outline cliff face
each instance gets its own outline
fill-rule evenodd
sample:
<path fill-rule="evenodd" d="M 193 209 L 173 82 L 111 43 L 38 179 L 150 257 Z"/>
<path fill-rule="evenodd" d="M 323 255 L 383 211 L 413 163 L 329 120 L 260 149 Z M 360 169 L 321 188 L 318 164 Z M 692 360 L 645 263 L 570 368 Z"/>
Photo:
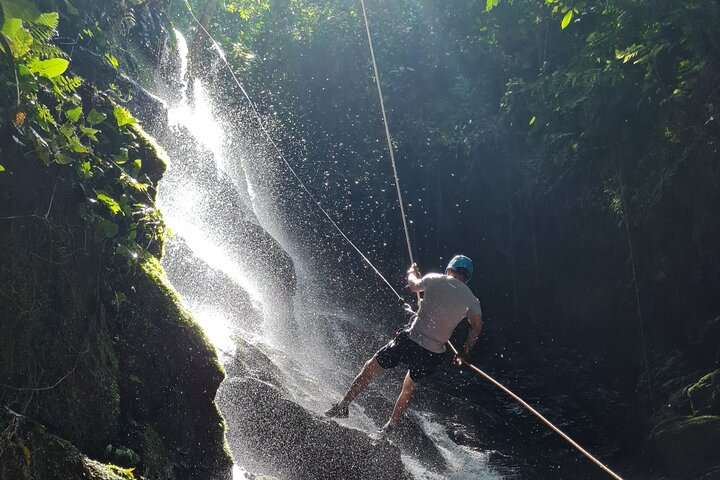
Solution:
<path fill-rule="evenodd" d="M 92 458 L 134 468 L 151 478 L 222 478 L 228 476 L 232 462 L 224 444 L 224 423 L 212 399 L 224 375 L 214 350 L 164 280 L 164 274 L 153 258 L 119 271 L 113 245 L 104 238 L 98 241 L 91 226 L 78 214 L 87 200 L 71 169 L 58 165 L 46 166 L 5 140 L 2 148 L 6 171 L 0 180 L 0 243 L 0 278 L 4 300 L 0 303 L 1 356 L 0 363 L 0 402 L 4 405 L 1 478 L 45 478 L 42 466 L 50 450 L 76 456 L 78 450 Z M 162 164 L 149 148 L 141 161 L 149 170 Z"/>
<path fill-rule="evenodd" d="M 165 232 L 161 215 L 154 207 L 156 186 L 166 166 L 161 154 L 128 111 L 117 104 L 121 96 L 100 79 L 81 79 L 72 75 L 74 59 L 61 73 L 43 67 L 67 65 L 66 54 L 52 47 L 39 28 L 54 30 L 58 16 L 14 21 L 18 29 L 11 34 L 13 62 L 3 53 L 0 134 L 0 297 L 0 479 L 97 478 L 132 478 L 136 476 L 161 479 L 230 478 L 232 462 L 224 437 L 224 422 L 213 400 L 224 374 L 214 349 L 179 301 L 159 265 Z M 36 47 L 18 49 L 24 32 L 34 35 Z M 67 20 L 64 33 L 78 26 Z M 21 75 L 16 80 L 10 67 L 17 68 Z"/>

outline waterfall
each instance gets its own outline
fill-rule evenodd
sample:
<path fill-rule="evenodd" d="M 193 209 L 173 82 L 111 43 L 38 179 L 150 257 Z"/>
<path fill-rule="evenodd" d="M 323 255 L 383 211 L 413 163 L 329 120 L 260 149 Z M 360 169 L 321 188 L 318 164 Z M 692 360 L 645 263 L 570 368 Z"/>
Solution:
<path fill-rule="evenodd" d="M 158 87 L 158 95 L 167 102 L 169 131 L 160 141 L 172 160 L 158 189 L 158 204 L 173 235 L 168 239 L 163 264 L 170 280 L 228 366 L 232 361 L 238 340 L 261 346 L 284 380 L 283 387 L 292 400 L 306 409 L 318 413 L 339 397 L 361 363 L 346 353 L 380 335 L 377 329 L 351 312 L 344 312 L 323 294 L 323 276 L 333 272 L 317 272 L 302 252 L 321 247 L 321 239 L 298 239 L 292 220 L 308 222 L 302 203 L 283 207 L 297 210 L 283 217 L 277 204 L 283 196 L 295 194 L 275 185 L 273 179 L 282 175 L 282 167 L 262 148 L 241 142 L 223 121 L 222 110 L 213 104 L 212 96 L 201 80 L 188 78 L 188 48 L 182 33 L 175 31 L 179 55 L 178 90 Z M 498 479 L 487 467 L 487 453 L 455 445 L 430 413 L 417 413 L 422 427 L 446 461 L 449 471 L 440 474 L 428 471 L 421 461 L 409 455 L 403 455 L 404 463 L 416 478 Z M 367 432 L 375 432 L 379 423 L 361 408 L 343 424 Z M 384 401 L 390 406 L 399 385 L 390 382 L 389 396 Z M 235 479 L 245 478 L 243 468 L 236 467 Z M 237 460 L 247 467 L 245 460 L 235 451 Z M 300 248 L 301 242 L 309 242 L 312 248 Z M 252 131 L 252 121 L 244 130 Z"/>

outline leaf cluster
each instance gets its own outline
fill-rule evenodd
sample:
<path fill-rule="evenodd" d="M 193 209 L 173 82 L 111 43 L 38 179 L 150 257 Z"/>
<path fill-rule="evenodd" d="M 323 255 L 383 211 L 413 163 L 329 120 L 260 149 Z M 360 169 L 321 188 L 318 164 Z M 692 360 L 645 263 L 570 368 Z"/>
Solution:
<path fill-rule="evenodd" d="M 82 79 L 70 73 L 68 56 L 52 43 L 58 27 L 59 15 L 55 12 L 40 14 L 32 20 L 6 16 L 2 27 L 3 47 L 2 81 L 15 85 L 16 95 L 8 97 L 0 107 L 0 127 L 13 129 L 16 133 L 13 137 L 23 151 L 47 165 L 56 164 L 66 167 L 84 193 L 85 200 L 80 206 L 80 212 L 93 228 L 96 241 L 110 245 L 118 256 L 114 262 L 118 268 L 135 264 L 157 252 L 164 236 L 164 224 L 154 205 L 152 184 L 145 173 L 142 160 L 148 153 L 137 121 L 126 108 L 116 103 L 119 96 L 112 91 L 101 92 L 83 83 Z M 32 2 L 25 2 L 26 8 L 20 10 L 21 0 L 14 0 L 15 11 L 33 14 Z"/>

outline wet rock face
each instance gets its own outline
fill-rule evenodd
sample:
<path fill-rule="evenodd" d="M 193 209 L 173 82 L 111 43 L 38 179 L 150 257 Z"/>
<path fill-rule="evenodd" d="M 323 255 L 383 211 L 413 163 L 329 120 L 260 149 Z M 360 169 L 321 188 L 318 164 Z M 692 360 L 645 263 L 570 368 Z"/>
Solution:
<path fill-rule="evenodd" d="M 228 379 L 222 386 L 217 400 L 226 415 L 229 428 L 229 442 L 238 459 L 243 462 L 246 455 L 252 458 L 254 464 L 251 468 L 282 477 L 300 480 L 370 479 L 385 480 L 410 479 L 401 461 L 399 449 L 384 441 L 374 442 L 366 435 L 360 431 L 343 427 L 334 422 L 320 418 L 287 399 L 270 383 L 252 377 Z"/>
<path fill-rule="evenodd" d="M 45 480 L 81 478 L 85 480 L 132 480 L 133 478 L 129 471 L 113 465 L 106 465 L 90 459 L 69 442 L 49 433 L 44 427 L 15 412 L 5 410 L 0 412 L 0 423 L 8 425 L 11 435 L 4 435 L 0 443 L 0 479 L 5 480 Z"/>
<path fill-rule="evenodd" d="M 93 240 L 93 231 L 78 211 L 78 206 L 86 200 L 72 174 L 62 165 L 45 166 L 35 158 L 27 158 L 4 143 L 0 147 L 11 158 L 4 163 L 12 173 L 0 177 L 0 283 L 6 290 L 6 299 L 0 303 L 0 404 L 42 425 L 57 436 L 50 439 L 36 435 L 21 438 L 22 430 L 12 428 L 13 417 L 0 417 L 0 453 L 13 454 L 7 461 L 34 468 L 10 471 L 2 479 L 90 478 L 91 460 L 75 459 L 80 453 L 104 461 L 115 460 L 105 452 L 109 445 L 140 455 L 137 473 L 155 479 L 229 479 L 232 463 L 224 443 L 224 423 L 212 399 L 223 375 L 214 350 L 162 279 L 162 272 L 138 269 L 132 274 L 111 269 L 111 249 Z M 39 458 L 52 446 L 56 465 L 67 465 L 75 474 L 43 473 L 41 459 L 27 461 L 23 448 L 4 448 L 11 443 L 28 446 L 31 456 L 36 445 Z M 159 160 L 148 150 L 142 164 L 150 165 Z"/>
<path fill-rule="evenodd" d="M 720 369 L 707 375 L 688 389 L 688 394 L 693 411 L 697 414 L 709 414 L 720 415 Z"/>
<path fill-rule="evenodd" d="M 658 467 L 685 478 L 716 478 L 706 476 L 718 471 L 720 467 L 718 453 L 720 449 L 720 369 L 704 375 L 698 373 L 677 377 L 665 385 L 675 385 L 675 390 L 662 405 L 652 418 L 653 427 L 647 443 L 648 450 L 654 454 Z"/>
<path fill-rule="evenodd" d="M 229 444 L 239 464 L 253 471 L 294 480 L 345 480 L 362 479 L 397 480 L 410 478 L 401 461 L 399 449 L 386 441 L 375 441 L 359 430 L 347 428 L 309 411 L 290 400 L 290 394 L 282 385 L 282 374 L 261 349 L 241 341 L 238 345 L 236 355 L 227 366 L 228 379 L 221 385 L 216 400 L 226 417 Z"/>
<path fill-rule="evenodd" d="M 720 416 L 707 416 L 681 417 L 664 422 L 656 426 L 652 433 L 652 443 L 663 464 L 672 471 L 689 475 L 693 472 L 699 473 L 710 468 L 717 467 L 717 454 L 720 450 Z"/>

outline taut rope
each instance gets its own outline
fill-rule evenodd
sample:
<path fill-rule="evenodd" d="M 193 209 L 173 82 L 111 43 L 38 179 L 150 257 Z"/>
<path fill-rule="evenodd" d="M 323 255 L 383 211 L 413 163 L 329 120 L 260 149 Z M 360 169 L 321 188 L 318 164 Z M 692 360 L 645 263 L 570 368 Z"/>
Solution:
<path fill-rule="evenodd" d="M 622 478 L 583 448 L 576 442 L 554 425 L 541 414 L 521 398 L 510 390 L 501 384 L 489 375 L 474 365 L 463 360 L 462 364 L 468 367 L 496 386 L 519 403 L 543 422 L 550 428 L 558 434 L 571 445 L 602 469 L 612 477 L 617 480 L 622 480 Z M 447 344 L 456 356 L 458 352 L 455 348 L 452 343 L 448 341 Z"/>
<path fill-rule="evenodd" d="M 360 0 L 361 5 L 374 72 L 375 81 L 377 88 L 386 136 L 393 172 L 400 208 L 408 251 L 411 265 L 415 263 L 413 255 L 405 211 L 399 181 L 390 131 L 387 118 L 377 64 L 372 41 L 364 0 Z"/>
<path fill-rule="evenodd" d="M 196 17 L 188 0 L 184 0 L 188 10 L 194 21 L 210 40 L 234 81 L 240 89 L 256 117 L 258 124 L 265 136 L 274 148 L 280 158 L 285 164 L 295 178 L 302 189 L 315 204 L 329 222 L 335 229 L 362 258 L 378 276 L 382 279 L 401 302 L 405 301 L 393 286 L 366 256 L 344 232 L 325 209 L 308 188 L 291 165 L 279 147 L 268 132 L 263 122 L 262 117 L 245 89 L 237 77 L 219 45 L 212 36 L 200 22 Z"/>
<path fill-rule="evenodd" d="M 235 82 L 242 92 L 256 116 L 259 126 L 280 157 L 296 179 L 301 187 L 312 200 L 330 223 L 374 271 L 388 286 L 400 301 L 404 300 L 393 286 L 340 228 L 307 187 L 290 164 L 265 127 L 259 112 L 242 85 L 237 78 L 219 45 L 195 16 L 189 3 L 185 0 L 185 4 L 194 20 L 211 41 Z M 411 263 L 415 263 L 414 260 L 399 182 L 390 133 L 387 120 L 381 88 L 364 1 L 360 0 L 369 44 L 385 129 L 392 165 L 408 250 Z M 518 396 L 477 367 L 467 362 L 462 363 L 467 366 L 499 388 L 536 416 L 565 440 L 616 480 L 623 479 L 584 449 Z M 458 353 L 452 344 L 447 342 L 454 354 Z"/>
<path fill-rule="evenodd" d="M 414 263 L 413 255 L 401 192 L 392 143 L 377 66 L 364 0 L 360 0 L 373 66 L 387 140 L 393 171 L 403 222 L 408 251 L 411 263 Z M 499 388 L 532 413 L 575 448 L 601 468 L 612 477 L 617 480 L 623 480 L 621 478 L 548 420 L 536 410 L 514 393 L 477 367 L 469 363 L 463 361 L 464 364 Z M 454 354 L 458 356 L 458 352 L 451 343 L 447 342 Z M 418 300 L 420 295 L 418 292 Z"/>

